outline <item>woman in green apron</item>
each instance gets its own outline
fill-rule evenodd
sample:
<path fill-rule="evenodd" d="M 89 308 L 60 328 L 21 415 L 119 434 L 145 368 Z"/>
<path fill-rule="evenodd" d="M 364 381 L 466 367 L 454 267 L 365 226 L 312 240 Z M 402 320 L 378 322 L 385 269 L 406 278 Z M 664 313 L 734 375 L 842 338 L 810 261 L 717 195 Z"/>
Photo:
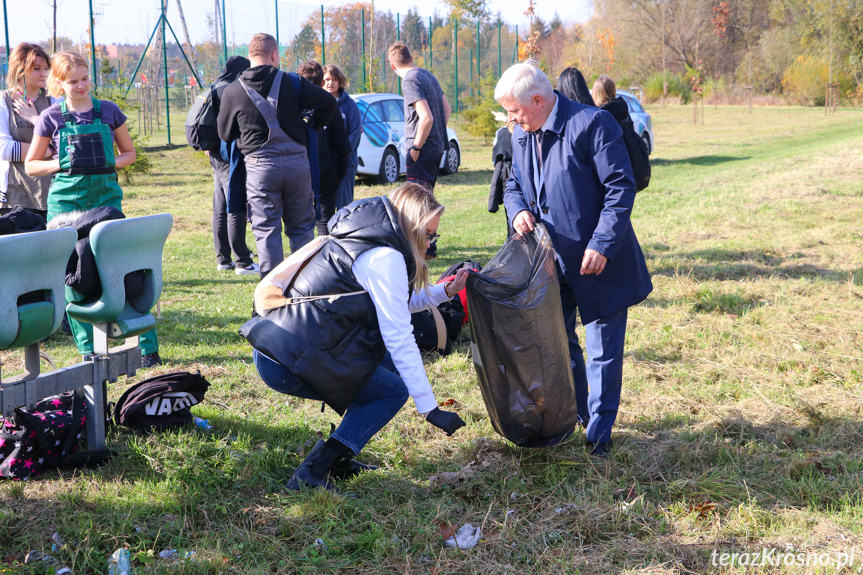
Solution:
<path fill-rule="evenodd" d="M 26 175 L 24 163 L 32 139 L 34 127 L 40 113 L 53 103 L 46 89 L 50 66 L 50 59 L 44 49 L 37 44 L 23 42 L 12 50 L 8 62 L 7 89 L 0 92 L 0 215 L 5 215 L 18 206 L 45 217 L 47 212 L 47 199 L 51 178 L 47 176 L 36 178 Z"/>
<path fill-rule="evenodd" d="M 117 180 L 116 169 L 131 165 L 135 160 L 136 154 L 126 123 L 126 117 L 114 103 L 90 97 L 90 73 L 86 59 L 76 53 L 64 52 L 53 56 L 49 88 L 54 96 L 64 96 L 65 100 L 46 109 L 39 117 L 25 163 L 27 174 L 34 176 L 54 175 L 47 200 L 47 217 L 49 221 L 59 214 L 77 210 L 85 211 L 96 207 L 109 206 L 121 210 L 122 192 Z M 155 330 L 142 334 L 140 340 L 144 368 L 161 364 Z M 92 326 L 70 318 L 69 322 L 80 353 L 85 354 L 93 352 Z M 49 148 L 53 150 L 53 159 L 42 160 Z M 67 290 L 67 300 L 71 301 L 75 295 Z M 115 142 L 119 155 L 114 153 Z"/>

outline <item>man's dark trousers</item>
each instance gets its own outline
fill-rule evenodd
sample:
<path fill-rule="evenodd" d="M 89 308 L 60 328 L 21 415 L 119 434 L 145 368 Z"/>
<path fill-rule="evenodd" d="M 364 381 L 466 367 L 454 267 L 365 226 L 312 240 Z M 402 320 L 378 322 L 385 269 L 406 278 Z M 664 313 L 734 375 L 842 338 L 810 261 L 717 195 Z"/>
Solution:
<path fill-rule="evenodd" d="M 421 184 L 433 192 L 438 175 L 442 153 L 429 151 L 420 149 L 417 161 L 414 161 L 410 151 L 406 154 L 406 161 L 405 168 L 407 180 Z"/>
<path fill-rule="evenodd" d="M 558 268 L 562 306 L 575 386 L 579 420 L 586 428 L 586 439 L 593 444 L 610 441 L 612 428 L 615 422 L 620 402 L 626 325 L 628 308 L 589 323 L 585 325 L 585 345 L 587 352 L 587 363 L 576 333 L 577 308 L 574 293 Z"/>

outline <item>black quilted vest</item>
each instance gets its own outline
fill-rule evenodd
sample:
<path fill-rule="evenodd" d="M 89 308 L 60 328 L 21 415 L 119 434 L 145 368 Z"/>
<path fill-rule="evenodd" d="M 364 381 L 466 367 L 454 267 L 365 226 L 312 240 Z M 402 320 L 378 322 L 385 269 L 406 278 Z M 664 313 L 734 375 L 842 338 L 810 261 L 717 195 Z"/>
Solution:
<path fill-rule="evenodd" d="M 375 370 L 386 352 L 373 303 L 367 292 L 333 300 L 323 299 L 290 305 L 271 311 L 253 323 L 246 336 L 254 347 L 290 370 L 299 380 L 312 389 L 339 414 L 343 414 L 352 400 Z M 386 197 L 376 197 L 357 201 L 339 211 L 330 225 L 330 232 L 334 239 L 308 262 L 285 293 L 289 297 L 342 294 L 364 290 L 353 276 L 352 264 L 364 252 L 375 247 L 390 247 L 402 253 L 407 264 L 409 277 L 413 274 L 414 264 L 408 241 L 399 226 L 391 204 Z"/>

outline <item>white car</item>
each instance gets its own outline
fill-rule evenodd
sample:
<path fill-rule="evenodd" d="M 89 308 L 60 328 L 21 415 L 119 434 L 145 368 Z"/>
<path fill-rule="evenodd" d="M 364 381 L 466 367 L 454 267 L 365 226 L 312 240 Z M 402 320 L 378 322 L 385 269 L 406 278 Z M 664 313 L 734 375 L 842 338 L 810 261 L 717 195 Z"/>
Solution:
<path fill-rule="evenodd" d="M 652 129 L 652 124 L 650 115 L 646 112 L 637 98 L 632 94 L 626 91 L 621 90 L 617 90 L 617 95 L 622 97 L 627 104 L 630 117 L 633 123 L 635 132 L 644 140 L 647 146 L 649 155 L 654 150 L 654 139 Z"/>
<path fill-rule="evenodd" d="M 404 159 L 406 154 L 406 146 L 404 140 L 404 126 L 405 122 L 403 97 L 397 94 L 385 93 L 351 95 L 358 107 L 362 126 L 362 133 L 358 151 L 358 175 L 375 177 L 380 184 L 391 184 L 396 182 L 399 176 L 405 173 Z M 460 144 L 455 131 L 447 127 L 448 147 L 441 160 L 440 173 L 444 175 L 456 173 L 460 165 Z"/>

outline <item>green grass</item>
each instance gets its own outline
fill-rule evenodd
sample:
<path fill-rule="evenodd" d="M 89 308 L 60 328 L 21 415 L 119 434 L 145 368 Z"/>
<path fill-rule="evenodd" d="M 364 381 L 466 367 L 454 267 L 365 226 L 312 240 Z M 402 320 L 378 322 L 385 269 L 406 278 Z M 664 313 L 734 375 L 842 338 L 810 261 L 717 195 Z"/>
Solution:
<path fill-rule="evenodd" d="M 410 403 L 365 449 L 360 459 L 383 467 L 341 485 L 341 493 L 291 494 L 282 487 L 319 433 L 326 435 L 338 416 L 316 403 L 276 394 L 260 382 L 250 362 L 250 348 L 236 331 L 249 314 L 255 279 L 216 272 L 211 236 L 211 184 L 206 161 L 186 148 L 154 151 L 155 173 L 125 187 L 124 209 L 129 216 L 171 211 L 176 221 L 167 245 L 159 333 L 166 365 L 131 380 L 175 370 L 200 370 L 212 384 L 205 402 L 192 410 L 215 426 L 210 432 L 192 428 L 141 437 L 122 428 L 109 431 L 109 445 L 122 454 L 98 470 L 50 472 L 31 482 L 0 484 L 0 573 L 26 571 L 21 561 L 29 549 L 49 550 L 53 531 L 76 545 L 54 554 L 77 573 L 104 573 L 112 550 L 129 546 L 136 573 L 717 573 L 709 558 L 712 550 L 746 552 L 770 548 L 800 552 L 859 552 L 852 574 L 863 564 L 863 399 L 863 112 L 848 109 L 833 117 L 805 108 L 707 108 L 705 125 L 692 126 L 689 107 L 651 108 L 657 141 L 651 187 L 638 195 L 633 221 L 656 286 L 649 300 L 630 311 L 623 395 L 611 460 L 598 462 L 585 455 L 581 431 L 560 447 L 540 450 L 518 449 L 494 433 L 481 399 L 466 340 L 448 357 L 427 356 L 427 369 L 440 402 L 452 398 L 468 426 L 450 439 L 418 418 Z M 503 213 L 487 214 L 490 147 L 458 128 L 464 147 L 462 171 L 440 181 L 438 196 L 447 207 L 433 275 L 468 257 L 485 264 L 506 237 Z M 443 548 L 440 525 L 482 524 L 486 539 L 469 552 Z M 62 365 L 76 360 L 70 338 L 56 333 L 44 348 Z M 429 481 L 430 476 L 474 464 L 478 473 L 455 485 Z M 196 550 L 196 561 L 159 560 L 160 549 Z M 4 374 L 21 364 L 20 354 L 2 353 Z M 781 567 L 783 573 L 829 573 L 835 568 Z M 360 185 L 358 197 L 386 193 L 386 187 Z M 721 572 L 773 572 L 777 570 L 734 567 Z M 131 381 L 108 386 L 114 400 Z"/>

